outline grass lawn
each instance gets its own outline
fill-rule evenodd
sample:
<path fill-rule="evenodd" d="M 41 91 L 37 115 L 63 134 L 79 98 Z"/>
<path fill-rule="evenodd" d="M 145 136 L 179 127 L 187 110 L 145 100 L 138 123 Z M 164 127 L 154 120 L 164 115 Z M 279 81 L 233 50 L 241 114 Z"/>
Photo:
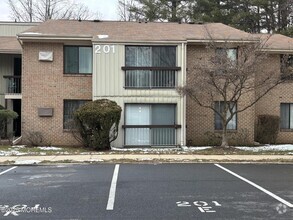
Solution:
<path fill-rule="evenodd" d="M 36 147 L 14 146 L 10 146 L 0 145 L 0 156 L 6 156 L 39 155 L 68 155 L 91 154 L 172 154 L 176 155 L 180 154 L 215 155 L 293 155 L 293 150 L 261 150 L 256 152 L 251 150 L 243 150 L 232 147 L 227 149 L 216 147 L 209 147 L 211 148 L 203 147 L 195 147 L 182 149 L 180 148 L 124 148 L 120 149 L 116 148 L 110 151 L 95 151 L 84 148 L 78 147 Z"/>
<path fill-rule="evenodd" d="M 31 155 L 60 155 L 85 154 L 89 154 L 94 152 L 84 148 L 72 147 L 35 147 L 15 146 L 1 146 L 0 144 L 0 156 L 12 156 Z"/>

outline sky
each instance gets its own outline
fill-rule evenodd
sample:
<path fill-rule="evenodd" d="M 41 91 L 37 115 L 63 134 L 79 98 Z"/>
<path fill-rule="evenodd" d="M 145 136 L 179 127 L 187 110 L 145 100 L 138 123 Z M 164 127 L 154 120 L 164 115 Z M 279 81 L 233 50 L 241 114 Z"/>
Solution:
<path fill-rule="evenodd" d="M 117 10 L 118 0 L 72 0 L 74 1 L 82 3 L 88 6 L 91 11 L 95 13 L 98 11 L 100 15 L 98 19 L 105 20 L 118 20 Z M 0 8 L 0 21 L 11 21 L 10 14 L 10 9 L 7 3 L 7 0 L 0 0 L 1 5 Z"/>

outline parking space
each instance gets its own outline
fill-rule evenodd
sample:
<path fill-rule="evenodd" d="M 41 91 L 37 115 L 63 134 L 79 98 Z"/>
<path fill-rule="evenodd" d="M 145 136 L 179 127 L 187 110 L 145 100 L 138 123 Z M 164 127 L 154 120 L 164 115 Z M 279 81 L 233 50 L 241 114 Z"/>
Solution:
<path fill-rule="evenodd" d="M 293 204 L 293 165 L 284 165 L 278 164 L 274 165 L 270 164 L 244 164 L 240 166 L 235 164 L 226 164 L 222 166 L 224 166 L 234 172 L 235 172 L 243 177 L 248 179 L 270 191 L 277 195 Z"/>
<path fill-rule="evenodd" d="M 277 206 L 281 203 L 254 187 L 221 170 L 212 164 L 163 164 L 161 165 L 142 165 L 138 166 L 124 165 L 120 172 L 115 209 L 118 217 L 121 213 L 125 219 L 148 219 L 182 219 L 190 219 L 194 218 L 203 219 L 233 219 L 237 218 L 258 219 L 277 219 L 291 219 L 293 214 L 288 211 L 280 215 L 276 210 Z"/>
<path fill-rule="evenodd" d="M 113 164 L 104 164 L 102 165 L 77 165 L 55 166 L 40 166 L 0 167 L 0 216 L 10 219 L 61 219 L 203 219 L 293 219 L 293 210 L 261 190 L 213 164 L 120 164 L 120 166 Z M 255 183 L 292 204 L 293 183 L 292 165 L 257 165 L 221 164 L 221 166 Z M 4 212 L 15 206 L 14 210 L 20 207 L 27 207 L 26 212 Z M 37 207 L 38 212 L 27 208 Z"/>
<path fill-rule="evenodd" d="M 73 166 L 26 166 L 18 167 L 12 171 L 8 172 L 4 175 L 0 176 L 0 205 L 7 205 L 10 207 L 17 206 L 22 208 L 24 204 L 29 207 L 34 207 L 39 204 L 39 207 L 43 209 L 39 213 L 29 210 L 30 213 L 18 213 L 21 219 L 61 219 L 90 219 L 106 208 L 107 199 L 114 165 L 97 165 L 92 167 L 75 165 Z M 7 216 L 15 220 L 16 216 L 12 213 Z"/>

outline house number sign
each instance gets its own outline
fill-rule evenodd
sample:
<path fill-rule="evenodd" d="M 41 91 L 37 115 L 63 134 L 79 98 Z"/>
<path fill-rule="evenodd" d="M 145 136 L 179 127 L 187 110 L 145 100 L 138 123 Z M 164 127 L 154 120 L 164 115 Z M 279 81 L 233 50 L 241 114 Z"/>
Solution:
<path fill-rule="evenodd" d="M 113 45 L 95 45 L 95 53 L 97 54 L 99 54 L 106 53 L 104 54 L 113 53 L 114 55 L 115 51 L 115 46 Z"/>

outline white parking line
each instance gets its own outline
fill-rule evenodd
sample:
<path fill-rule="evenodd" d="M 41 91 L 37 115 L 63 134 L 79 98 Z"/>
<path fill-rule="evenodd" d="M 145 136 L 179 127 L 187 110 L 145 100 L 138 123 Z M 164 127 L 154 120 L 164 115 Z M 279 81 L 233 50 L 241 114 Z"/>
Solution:
<path fill-rule="evenodd" d="M 0 173 L 0 175 L 2 175 L 10 171 L 11 170 L 15 169 L 16 167 L 17 169 L 17 166 L 13 166 L 15 167 L 12 167 Z"/>
<path fill-rule="evenodd" d="M 119 170 L 119 166 L 121 165 L 117 164 L 116 163 L 112 179 L 111 186 L 110 188 L 108 201 L 106 210 L 112 210 L 114 209 L 114 205 L 116 189 L 117 182 Z"/>
<path fill-rule="evenodd" d="M 260 186 L 245 178 L 237 174 L 222 166 L 218 164 L 213 164 L 216 166 L 227 172 L 244 181 L 258 189 L 269 195 L 280 202 L 291 208 L 293 208 L 293 204 L 292 204 L 289 202 L 276 195 Z"/>

